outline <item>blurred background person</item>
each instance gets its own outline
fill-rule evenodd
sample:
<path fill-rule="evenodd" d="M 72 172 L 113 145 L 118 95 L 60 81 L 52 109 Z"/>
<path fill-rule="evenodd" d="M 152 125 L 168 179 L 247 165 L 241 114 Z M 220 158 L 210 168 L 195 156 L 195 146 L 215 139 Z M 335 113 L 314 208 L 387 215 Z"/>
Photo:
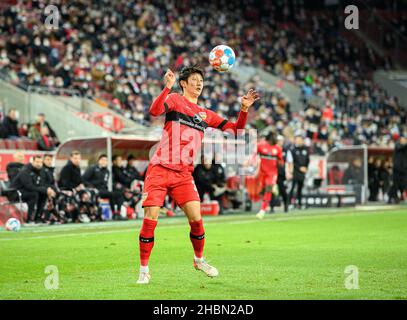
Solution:
<path fill-rule="evenodd" d="M 25 164 L 25 158 L 23 153 L 19 151 L 14 154 L 13 155 L 13 159 L 14 161 L 7 164 L 6 171 L 7 171 L 8 181 L 11 183 L 13 180 L 18 174 L 24 166 Z"/>
<path fill-rule="evenodd" d="M 4 119 L 2 125 L 4 133 L 3 134 L 5 138 L 10 139 L 15 139 L 19 138 L 18 122 L 17 117 L 17 112 L 15 108 L 11 108 Z"/>
<path fill-rule="evenodd" d="M 407 188 L 407 137 L 401 136 L 396 144 L 395 149 L 393 155 L 393 183 L 390 189 L 389 194 L 389 204 L 394 200 L 394 202 L 399 203 L 402 198 L 403 200 L 403 194 Z"/>
<path fill-rule="evenodd" d="M 28 209 L 27 223 L 41 222 L 40 219 L 48 196 L 52 198 L 56 196 L 55 191 L 50 187 L 44 185 L 41 174 L 41 169 L 43 165 L 43 158 L 39 155 L 35 155 L 32 160 L 32 163 L 27 164 L 18 174 L 13 181 L 10 187 L 17 190 L 21 193 L 21 200 L 27 203 Z M 18 196 L 14 200 L 18 200 Z"/>
<path fill-rule="evenodd" d="M 309 152 L 308 148 L 304 144 L 304 140 L 301 134 L 297 134 L 295 137 L 295 142 L 294 146 L 291 151 L 293 158 L 293 174 L 292 185 L 290 193 L 290 200 L 297 208 L 302 209 L 302 195 L 304 184 L 305 177 L 308 170 L 308 166 L 310 161 Z M 294 197 L 294 193 L 296 189 L 295 198 Z"/>

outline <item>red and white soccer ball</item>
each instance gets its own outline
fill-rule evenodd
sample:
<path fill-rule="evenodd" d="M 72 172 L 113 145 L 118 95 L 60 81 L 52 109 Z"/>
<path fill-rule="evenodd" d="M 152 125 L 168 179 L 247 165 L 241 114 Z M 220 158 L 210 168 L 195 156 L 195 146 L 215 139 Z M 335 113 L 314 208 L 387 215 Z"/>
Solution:
<path fill-rule="evenodd" d="M 233 49 L 228 46 L 224 45 L 219 45 L 212 49 L 212 50 L 209 55 L 209 61 L 212 67 L 216 70 L 220 72 L 225 72 L 230 70 L 233 66 L 235 62 L 235 54 L 233 50 Z"/>

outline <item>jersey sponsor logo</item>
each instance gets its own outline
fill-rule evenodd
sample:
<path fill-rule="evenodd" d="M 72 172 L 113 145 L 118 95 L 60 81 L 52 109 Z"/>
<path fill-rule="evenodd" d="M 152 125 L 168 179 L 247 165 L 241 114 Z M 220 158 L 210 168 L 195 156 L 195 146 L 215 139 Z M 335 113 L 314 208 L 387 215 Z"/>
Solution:
<path fill-rule="evenodd" d="M 197 113 L 193 117 L 180 112 L 174 111 L 172 111 L 166 114 L 166 122 L 171 121 L 179 122 L 179 123 L 190 127 L 198 130 L 204 132 L 208 125 Z"/>
<path fill-rule="evenodd" d="M 199 114 L 195 114 L 193 118 L 194 123 L 199 124 L 203 121 L 203 120 Z"/>

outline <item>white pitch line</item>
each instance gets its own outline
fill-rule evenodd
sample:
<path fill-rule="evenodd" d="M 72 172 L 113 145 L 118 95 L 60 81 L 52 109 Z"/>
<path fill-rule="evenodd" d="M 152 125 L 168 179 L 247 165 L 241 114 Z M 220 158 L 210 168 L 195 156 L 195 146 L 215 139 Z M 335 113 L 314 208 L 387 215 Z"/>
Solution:
<path fill-rule="evenodd" d="M 244 219 L 237 221 L 221 221 L 222 224 L 243 224 L 260 223 L 278 221 L 302 220 L 322 218 L 338 217 L 342 217 L 347 215 L 356 216 L 366 215 L 367 214 L 372 215 L 376 215 L 385 214 L 382 212 L 365 212 L 356 212 L 352 213 L 348 212 L 329 214 L 319 215 L 321 214 L 304 215 L 281 217 L 272 217 L 259 221 L 253 214 L 253 219 Z M 132 232 L 136 232 L 140 226 L 135 225 L 134 227 L 130 228 L 126 228 L 115 230 L 111 230 L 103 231 L 105 230 L 90 232 L 74 233 L 70 233 L 60 234 L 29 237 L 19 238 L 0 238 L 0 242 L 3 241 L 24 240 L 43 239 L 55 238 L 72 237 L 78 236 L 83 237 L 94 235 L 106 234 L 110 234 Z M 185 225 L 181 224 L 171 225 L 166 225 L 160 226 L 167 228 L 176 228 L 185 227 Z M 212 223 L 220 222 L 215 220 L 213 221 L 206 221 Z M 78 230 L 77 228 L 72 230 Z"/>

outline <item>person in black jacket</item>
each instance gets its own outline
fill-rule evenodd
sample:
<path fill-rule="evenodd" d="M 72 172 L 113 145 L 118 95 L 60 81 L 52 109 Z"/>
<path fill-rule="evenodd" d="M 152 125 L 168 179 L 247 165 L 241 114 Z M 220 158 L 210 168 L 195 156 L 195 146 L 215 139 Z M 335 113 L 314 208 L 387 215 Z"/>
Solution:
<path fill-rule="evenodd" d="M 61 194 L 61 199 L 60 204 L 64 209 L 68 222 L 72 221 L 75 222 L 80 222 L 79 215 L 80 217 L 79 207 L 81 203 L 81 195 L 85 192 L 85 188 L 82 179 L 81 171 L 80 167 L 81 157 L 81 152 L 75 150 L 70 153 L 70 158 L 67 163 L 62 169 L 60 173 L 58 184 L 59 189 Z"/>
<path fill-rule="evenodd" d="M 201 160 L 201 164 L 198 164 L 195 168 L 193 173 L 193 177 L 196 185 L 201 202 L 204 200 L 204 196 L 207 192 L 212 199 L 214 197 L 213 193 L 214 189 L 212 185 L 214 180 L 212 168 L 212 163 L 210 162 L 202 156 Z"/>
<path fill-rule="evenodd" d="M 347 169 L 345 171 L 342 180 L 344 184 L 355 185 L 362 185 L 364 182 L 364 171 L 362 165 L 362 161 L 360 157 L 354 157 L 351 163 Z"/>
<path fill-rule="evenodd" d="M 81 155 L 79 151 L 71 151 L 70 158 L 65 166 L 61 169 L 58 185 L 61 190 L 78 191 L 84 189 L 84 185 L 82 180 L 81 171 L 80 167 Z"/>
<path fill-rule="evenodd" d="M 293 199 L 294 191 L 296 187 L 297 189 L 296 197 L 298 202 L 298 208 L 302 209 L 301 208 L 302 196 L 302 191 L 304 184 L 305 177 L 308 170 L 308 166 L 310 161 L 308 148 L 304 145 L 304 141 L 302 135 L 297 135 L 295 138 L 295 145 L 292 150 L 293 162 L 294 166 L 293 167 L 293 176 L 292 185 L 290 193 L 290 199 Z"/>
<path fill-rule="evenodd" d="M 115 154 L 112 158 L 112 169 L 113 185 L 113 189 L 116 190 L 124 190 L 125 188 L 130 189 L 132 181 L 135 180 L 131 177 L 132 176 L 125 173 L 125 169 L 122 166 L 122 157 Z"/>
<path fill-rule="evenodd" d="M 401 198 L 403 197 L 403 193 L 407 188 L 407 137 L 401 136 L 397 144 L 396 144 L 393 156 L 393 184 L 390 189 L 389 194 L 389 204 L 394 199 L 397 204 L 400 200 L 398 193 L 399 191 L 401 194 Z"/>
<path fill-rule="evenodd" d="M 44 156 L 42 170 L 41 168 L 42 182 L 44 186 L 52 188 L 55 192 L 57 196 L 48 201 L 48 205 L 45 211 L 44 219 L 47 223 L 64 222 L 65 220 L 63 216 L 61 216 L 57 209 L 58 207 L 58 203 L 61 202 L 60 199 L 61 194 L 56 185 L 54 175 L 55 167 L 53 167 L 53 155 L 49 154 L 45 154 Z"/>
<path fill-rule="evenodd" d="M 41 171 L 42 176 L 43 180 L 43 184 L 48 187 L 50 187 L 57 191 L 57 188 L 55 182 L 54 173 L 55 169 L 52 165 L 53 160 L 53 156 L 50 154 L 45 154 L 43 160 L 43 165 Z"/>
<path fill-rule="evenodd" d="M 143 175 L 142 176 L 134 165 L 134 163 L 136 160 L 136 159 L 131 153 L 127 158 L 127 166 L 124 168 L 123 173 L 131 179 L 134 180 L 144 180 Z"/>
<path fill-rule="evenodd" d="M 108 191 L 108 185 L 110 172 L 107 168 L 108 160 L 106 155 L 103 154 L 99 156 L 97 164 L 91 166 L 87 169 L 82 177 L 85 185 L 84 187 L 98 189 L 98 198 L 108 198 L 114 219 L 120 219 L 120 210 L 122 205 L 124 201 L 122 191 Z"/>
<path fill-rule="evenodd" d="M 17 152 L 13 155 L 14 161 L 15 162 L 12 162 L 8 163 L 6 169 L 9 182 L 11 183 L 13 180 L 18 174 L 24 166 L 24 154 L 21 152 Z"/>
<path fill-rule="evenodd" d="M 3 123 L 4 136 L 9 139 L 18 138 L 19 136 L 18 128 L 18 124 L 16 112 L 16 109 L 12 108 L 13 109 L 10 109 L 6 117 L 4 118 Z"/>
<path fill-rule="evenodd" d="M 210 195 L 212 200 L 216 200 L 219 204 L 219 214 L 223 214 L 223 213 L 225 209 L 223 203 L 223 197 L 226 191 L 226 176 L 224 167 L 219 163 L 221 161 L 218 159 L 214 158 L 212 162 L 211 170 L 212 184 L 213 191 Z"/>
<path fill-rule="evenodd" d="M 277 144 L 281 147 L 283 156 L 284 163 L 282 165 L 279 161 L 278 166 L 278 177 L 277 181 L 279 193 L 283 201 L 284 208 L 284 212 L 288 212 L 289 197 L 286 188 L 286 180 L 291 180 L 293 161 L 292 153 L 284 144 L 284 137 L 281 135 L 277 135 Z M 273 197 L 270 203 L 271 210 L 274 211 L 273 207 L 276 202 L 277 197 Z M 288 171 L 289 177 L 286 176 L 286 171 Z"/>
<path fill-rule="evenodd" d="M 43 163 L 42 157 L 36 154 L 33 158 L 32 163 L 26 165 L 19 173 L 12 183 L 11 188 L 18 190 L 21 194 L 21 200 L 27 203 L 28 207 L 28 213 L 27 222 L 31 222 L 38 221 L 42 213 L 47 197 L 53 198 L 57 195 L 53 189 L 44 185 L 41 176 L 41 170 Z M 18 200 L 18 196 L 12 201 Z"/>

